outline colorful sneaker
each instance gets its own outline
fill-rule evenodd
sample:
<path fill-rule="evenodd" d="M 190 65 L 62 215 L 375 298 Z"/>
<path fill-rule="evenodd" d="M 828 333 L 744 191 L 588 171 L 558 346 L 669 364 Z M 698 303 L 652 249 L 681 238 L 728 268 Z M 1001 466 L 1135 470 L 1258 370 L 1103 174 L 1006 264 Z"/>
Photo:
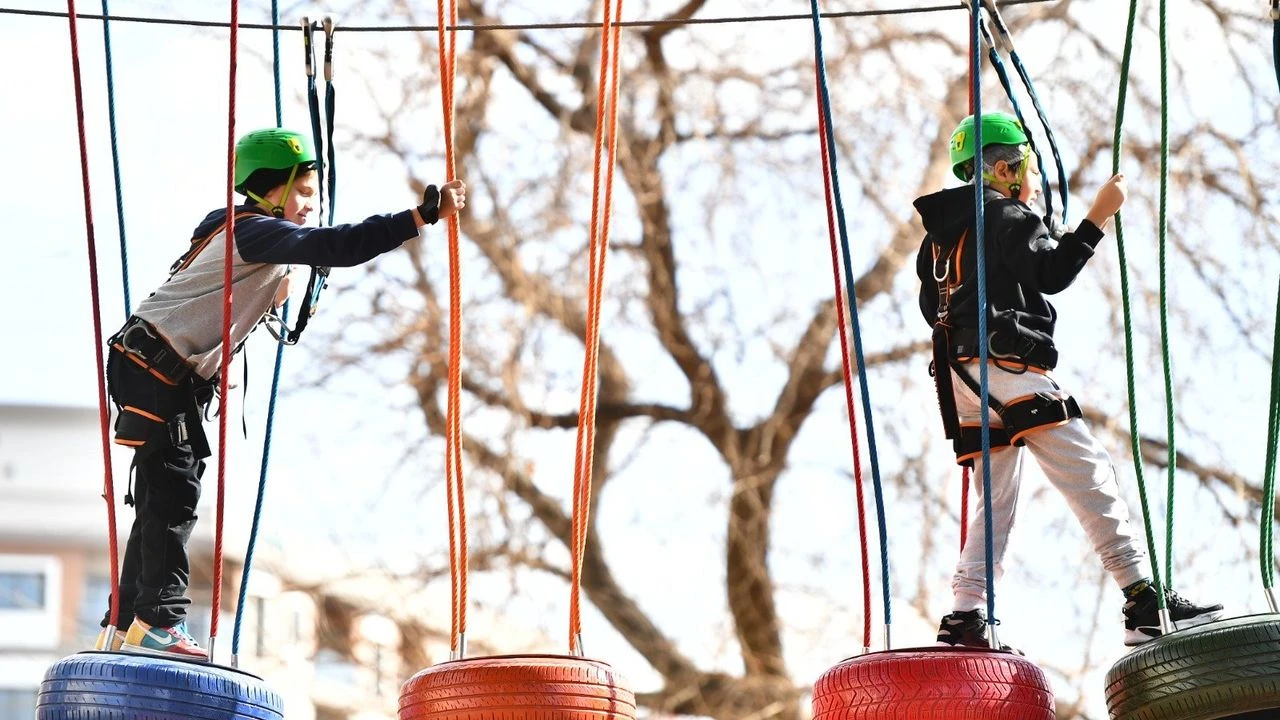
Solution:
<path fill-rule="evenodd" d="M 125 640 L 126 633 L 118 629 L 113 631 L 113 635 L 108 648 L 107 633 L 107 628 L 102 628 L 99 633 L 93 647 L 97 651 L 105 651 L 116 652 L 120 651 Z"/>
<path fill-rule="evenodd" d="M 208 653 L 199 647 L 187 631 L 185 621 L 168 628 L 151 626 L 140 619 L 135 618 L 126 635 L 121 649 L 126 652 L 163 656 L 173 656 L 198 660 L 208 660 Z"/>
<path fill-rule="evenodd" d="M 1125 588 L 1126 601 L 1123 608 L 1126 629 L 1124 644 L 1132 648 L 1162 636 L 1158 612 L 1158 598 L 1154 588 L 1147 579 Z M 1166 590 L 1166 603 L 1174 630 L 1182 630 L 1220 620 L 1223 615 L 1223 606 L 1219 604 L 1208 606 L 1199 606 L 1187 600 L 1171 590 Z"/>
<path fill-rule="evenodd" d="M 987 622 L 984 614 L 980 609 L 971 611 L 954 611 L 942 618 L 937 637 L 937 645 L 959 646 L 983 649 L 991 649 L 987 634 Z M 1001 651 L 1024 655 L 1021 651 L 1001 643 Z"/>

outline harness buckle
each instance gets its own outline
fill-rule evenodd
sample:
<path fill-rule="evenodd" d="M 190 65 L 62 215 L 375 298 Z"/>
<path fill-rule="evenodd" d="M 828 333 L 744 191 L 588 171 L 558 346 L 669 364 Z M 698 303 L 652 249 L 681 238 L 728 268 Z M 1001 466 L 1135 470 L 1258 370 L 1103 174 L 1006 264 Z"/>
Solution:
<path fill-rule="evenodd" d="M 120 343 L 125 350 L 130 353 L 145 361 L 151 360 L 141 348 L 131 343 L 130 338 L 135 331 L 141 331 L 144 336 L 154 341 L 160 340 L 156 335 L 152 333 L 149 327 L 144 322 L 134 322 L 123 330 L 120 336 Z"/>

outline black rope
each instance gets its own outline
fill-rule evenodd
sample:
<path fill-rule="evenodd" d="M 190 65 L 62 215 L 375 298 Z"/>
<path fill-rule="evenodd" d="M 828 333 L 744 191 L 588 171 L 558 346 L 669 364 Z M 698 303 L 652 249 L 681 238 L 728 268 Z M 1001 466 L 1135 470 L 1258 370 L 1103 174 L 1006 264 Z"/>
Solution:
<path fill-rule="evenodd" d="M 623 21 L 615 24 L 622 27 L 662 27 L 788 21 L 813 21 L 810 14 L 777 14 L 773 15 L 760 15 Z M 833 19 L 933 13 L 966 10 L 966 6 L 956 3 L 906 7 L 822 13 L 822 19 Z M 518 24 L 471 24 L 445 28 L 452 31 L 545 30 L 601 28 L 601 23 L 584 22 L 550 22 Z M 229 28 L 227 22 L 141 16 L 123 16 L 111 15 L 112 23 L 138 23 L 213 28 Z M 364 26 L 343 26 L 343 32 L 434 32 L 439 29 L 437 25 L 368 25 Z M 46 11 L 15 8 L 0 8 L 0 15 L 14 15 L 57 18 L 67 18 L 66 11 Z M 239 30 L 254 30 L 301 31 L 300 26 L 271 24 L 239 24 Z M 1054 2 L 1058 0 L 1004 0 L 996 4 L 1003 7 Z M 102 15 L 77 13 L 77 19 L 102 20 Z"/>

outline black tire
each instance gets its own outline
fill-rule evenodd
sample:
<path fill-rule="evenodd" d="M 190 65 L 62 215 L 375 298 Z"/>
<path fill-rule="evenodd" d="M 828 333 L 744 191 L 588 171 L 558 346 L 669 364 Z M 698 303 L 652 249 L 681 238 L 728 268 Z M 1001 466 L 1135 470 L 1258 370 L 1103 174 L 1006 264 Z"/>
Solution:
<path fill-rule="evenodd" d="M 1106 696 L 1112 720 L 1215 720 L 1223 718 L 1280 717 L 1280 615 L 1269 614 L 1234 618 L 1176 632 L 1142 645 L 1116 663 L 1106 675 Z"/>
<path fill-rule="evenodd" d="M 64 658 L 50 667 L 43 680 L 37 702 L 36 720 L 283 720 L 282 699 L 257 677 L 241 671 L 214 665 L 119 653 L 88 652 Z"/>

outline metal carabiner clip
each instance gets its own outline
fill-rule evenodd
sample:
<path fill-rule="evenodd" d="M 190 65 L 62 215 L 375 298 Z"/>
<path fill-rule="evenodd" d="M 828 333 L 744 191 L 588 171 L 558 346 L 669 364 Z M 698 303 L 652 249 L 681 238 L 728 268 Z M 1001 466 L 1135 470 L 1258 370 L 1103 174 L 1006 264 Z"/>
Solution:
<path fill-rule="evenodd" d="M 131 344 L 129 339 L 132 333 L 136 331 L 140 331 L 146 336 L 154 340 L 159 340 L 143 322 L 136 322 L 125 329 L 120 338 L 121 345 L 128 353 L 132 354 L 145 361 L 149 360 L 146 354 L 141 350 Z"/>

